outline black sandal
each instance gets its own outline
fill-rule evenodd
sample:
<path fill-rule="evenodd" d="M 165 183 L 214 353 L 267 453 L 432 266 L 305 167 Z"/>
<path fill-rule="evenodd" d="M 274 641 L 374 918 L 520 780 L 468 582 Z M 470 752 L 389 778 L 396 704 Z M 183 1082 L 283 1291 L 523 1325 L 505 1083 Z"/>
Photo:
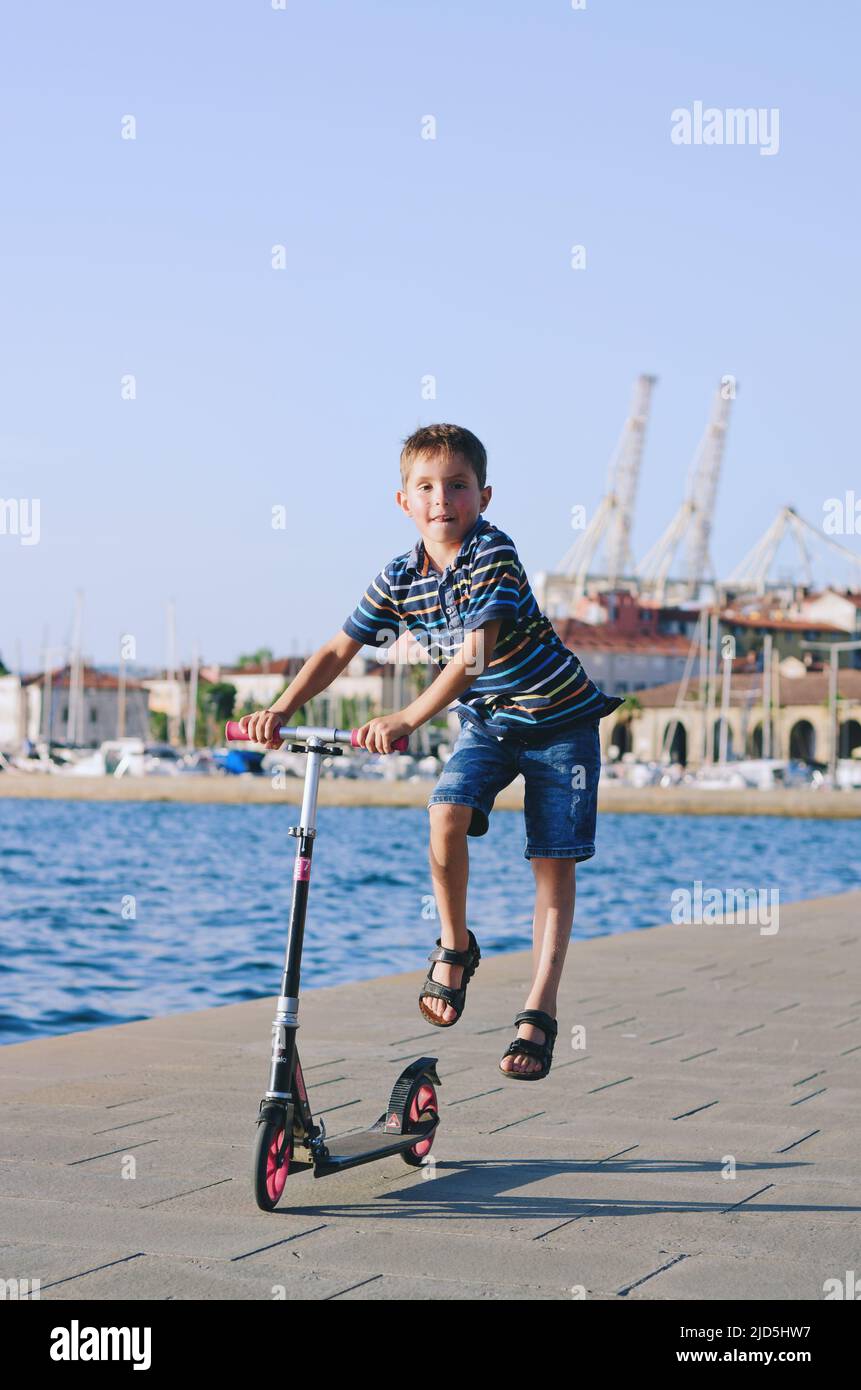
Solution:
<path fill-rule="evenodd" d="M 472 931 L 468 929 L 469 945 L 464 951 L 441 947 L 441 939 L 437 939 L 436 945 L 428 957 L 430 966 L 424 986 L 419 995 L 420 1012 L 427 1021 L 439 1027 L 451 1027 L 459 1021 L 464 1011 L 466 988 L 480 961 L 480 950 Z M 456 988 L 440 983 L 432 978 L 433 964 L 438 961 L 464 966 L 460 986 Z M 442 998 L 452 1007 L 458 1010 L 458 1016 L 453 1020 L 446 1022 L 426 1010 L 421 1000 L 427 995 Z"/>
<path fill-rule="evenodd" d="M 499 1068 L 507 1078 L 519 1080 L 536 1080 L 545 1078 L 551 1069 L 553 1049 L 557 1032 L 557 1020 L 540 1010 L 524 1010 L 516 1016 L 514 1021 L 515 1027 L 523 1022 L 533 1024 L 545 1031 L 545 1041 L 539 1044 L 535 1039 L 517 1038 L 511 1042 L 500 1061 Z M 541 1069 L 524 1072 L 502 1068 L 501 1063 L 505 1056 L 519 1054 L 538 1059 L 541 1063 Z"/>

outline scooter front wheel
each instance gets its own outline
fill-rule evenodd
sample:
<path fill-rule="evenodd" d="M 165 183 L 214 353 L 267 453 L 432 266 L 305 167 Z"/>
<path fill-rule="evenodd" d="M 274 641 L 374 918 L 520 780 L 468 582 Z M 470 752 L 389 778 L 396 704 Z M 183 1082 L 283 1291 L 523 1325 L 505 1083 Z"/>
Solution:
<path fill-rule="evenodd" d="M 270 1211 L 275 1208 L 282 1195 L 293 1156 L 293 1136 L 291 1135 L 282 1156 L 281 1151 L 284 1140 L 284 1126 L 276 1121 L 259 1122 L 255 1141 L 252 1172 L 255 1200 L 261 1210 Z"/>
<path fill-rule="evenodd" d="M 438 1102 L 434 1086 L 424 1076 L 413 1085 L 408 1100 L 406 1110 L 410 1122 L 420 1122 L 425 1116 L 438 1115 Z M 421 1166 L 424 1158 L 430 1150 L 436 1133 L 436 1127 L 431 1136 L 418 1142 L 410 1148 L 401 1150 L 401 1157 L 409 1166 Z"/>

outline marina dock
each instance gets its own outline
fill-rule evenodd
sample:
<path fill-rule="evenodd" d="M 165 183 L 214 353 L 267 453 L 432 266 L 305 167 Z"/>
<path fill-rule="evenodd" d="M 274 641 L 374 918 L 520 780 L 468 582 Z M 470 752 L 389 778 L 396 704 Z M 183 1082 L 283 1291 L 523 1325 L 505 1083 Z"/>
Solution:
<path fill-rule="evenodd" d="M 301 804 L 303 780 L 294 776 L 275 783 L 269 776 L 217 777 L 70 777 L 62 775 L 0 775 L 0 798 L 21 798 L 108 801 L 175 802 L 229 804 Z M 664 787 L 631 787 L 603 779 L 599 784 L 599 810 L 623 813 L 748 816 L 755 815 L 847 819 L 861 818 L 861 794 L 851 791 L 805 788 L 769 790 L 722 788 L 713 791 L 690 786 Z M 424 809 L 437 779 L 427 778 L 419 781 L 360 778 L 322 778 L 319 787 L 319 806 L 411 806 Z M 494 809 L 523 810 L 523 780 L 520 776 L 497 796 Z"/>
<path fill-rule="evenodd" d="M 755 924 L 673 925 L 571 942 L 560 1001 L 559 1030 L 551 1076 L 534 1084 L 506 1080 L 497 1068 L 528 986 L 529 952 L 485 956 L 470 986 L 463 1020 L 450 1031 L 425 1025 L 416 1005 L 425 970 L 302 993 L 299 1046 L 315 1118 L 325 1116 L 329 1138 L 374 1122 L 401 1067 L 422 1054 L 439 1057 L 441 1124 L 426 1168 L 410 1169 L 398 1157 L 317 1180 L 308 1171 L 291 1176 L 277 1211 L 265 1215 L 254 1206 L 249 1174 L 257 1101 L 265 1088 L 273 998 L 5 1046 L 0 1054 L 3 1120 L 0 1153 L 0 1278 L 38 1281 L 41 1299 L 711 1300 L 824 1299 L 826 1284 L 859 1267 L 857 1123 L 861 1048 L 861 891 L 781 906 L 778 932 L 764 935 Z"/>

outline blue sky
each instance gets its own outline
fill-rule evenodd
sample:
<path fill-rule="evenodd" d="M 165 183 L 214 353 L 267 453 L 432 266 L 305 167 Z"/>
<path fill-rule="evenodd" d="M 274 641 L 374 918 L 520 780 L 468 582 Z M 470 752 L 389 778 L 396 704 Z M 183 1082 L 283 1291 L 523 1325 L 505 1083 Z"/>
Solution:
<path fill-rule="evenodd" d="M 637 373 L 658 375 L 634 532 L 635 554 L 643 555 L 675 512 L 716 381 L 727 372 L 740 381 L 714 521 L 714 560 L 726 574 L 787 501 L 821 524 L 825 499 L 861 487 L 855 405 L 858 377 L 858 22 L 855 7 L 825 3 L 604 3 L 573 11 L 569 0 L 358 3 L 260 0 L 72 6 L 54 1 L 17 9 L 6 19 L 0 104 L 0 231 L 4 261 L 0 382 L 0 498 L 40 499 L 40 543 L 0 533 L 0 656 L 36 669 L 45 632 L 57 646 L 70 635 L 76 588 L 85 591 L 84 650 L 98 662 L 114 663 L 120 633 L 134 634 L 141 663 L 165 661 L 165 600 L 175 599 L 180 653 L 225 662 L 264 643 L 280 654 L 316 647 L 341 625 L 375 572 L 416 537 L 394 502 L 401 439 L 433 419 L 467 424 L 487 445 L 494 496 L 486 515 L 513 536 L 529 573 L 555 566 L 571 542 L 571 505 L 597 506 Z M 780 148 L 772 157 L 753 146 L 674 146 L 670 112 L 700 100 L 707 106 L 779 108 Z M 586 269 L 570 269 L 571 245 L 586 246 Z M 121 378 L 134 373 L 137 399 L 121 399 Z M 424 375 L 437 377 L 437 400 L 421 399 Z M 436 118 L 436 140 L 420 138 L 425 115 Z M 136 117 L 136 139 L 120 138 L 125 115 Z M 270 266 L 275 244 L 286 247 L 286 269 Z M 285 529 L 270 526 L 275 505 L 287 507 Z"/>

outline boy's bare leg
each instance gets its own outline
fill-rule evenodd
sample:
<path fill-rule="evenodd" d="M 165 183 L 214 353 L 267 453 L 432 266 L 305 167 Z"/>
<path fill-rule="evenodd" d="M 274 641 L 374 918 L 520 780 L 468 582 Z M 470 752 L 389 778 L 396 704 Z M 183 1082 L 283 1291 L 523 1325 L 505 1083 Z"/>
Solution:
<path fill-rule="evenodd" d="M 443 946 L 455 950 L 466 950 L 469 944 L 466 920 L 466 902 L 469 862 L 466 832 L 472 817 L 472 807 L 453 803 L 435 803 L 429 807 L 430 823 L 430 838 L 429 855 L 434 894 L 440 921 L 439 937 Z M 438 961 L 433 964 L 431 978 L 441 984 L 459 988 L 464 967 Z M 459 1018 L 458 1011 L 441 998 L 424 994 L 423 1005 L 445 1023 Z"/>
<path fill-rule="evenodd" d="M 530 860 L 536 880 L 536 900 L 533 924 L 533 975 L 531 987 L 524 1008 L 542 1010 L 555 1018 L 557 1014 L 557 996 L 573 922 L 576 889 L 575 882 L 576 861 L 572 859 L 535 857 Z M 513 1054 L 503 1058 L 501 1065 L 505 1071 L 527 1072 L 540 1070 L 540 1061 L 525 1054 Z M 520 1023 L 516 1036 L 541 1042 L 545 1040 L 546 1033 L 534 1024 Z"/>

